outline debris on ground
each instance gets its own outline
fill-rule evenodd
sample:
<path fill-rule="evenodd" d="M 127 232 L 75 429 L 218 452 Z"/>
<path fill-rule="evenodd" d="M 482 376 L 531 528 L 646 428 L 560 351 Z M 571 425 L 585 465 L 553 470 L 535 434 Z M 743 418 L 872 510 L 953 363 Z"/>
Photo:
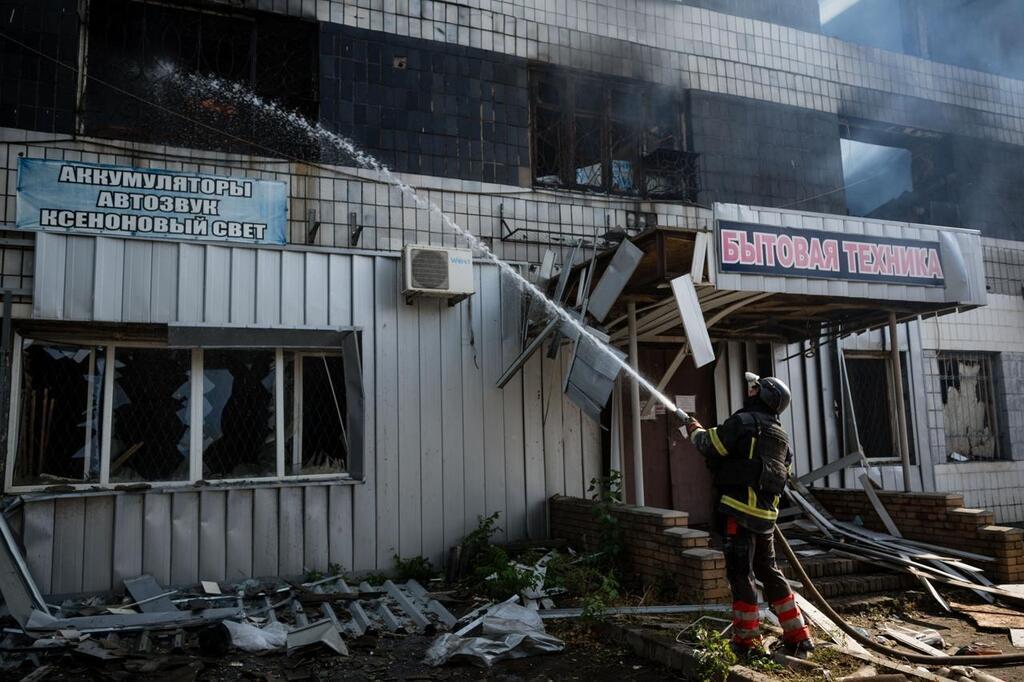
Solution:
<path fill-rule="evenodd" d="M 489 668 L 497 661 L 548 653 L 556 653 L 564 650 L 564 644 L 561 640 L 546 633 L 542 620 L 536 610 L 507 602 L 490 607 L 478 618 L 457 632 L 441 634 L 426 652 L 425 663 L 435 667 L 453 660 L 466 659 Z"/>

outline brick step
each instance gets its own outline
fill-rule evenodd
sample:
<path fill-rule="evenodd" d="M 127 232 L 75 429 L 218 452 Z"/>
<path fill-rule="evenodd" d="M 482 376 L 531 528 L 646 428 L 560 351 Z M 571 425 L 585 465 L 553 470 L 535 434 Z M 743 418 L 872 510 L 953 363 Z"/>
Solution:
<path fill-rule="evenodd" d="M 874 570 L 872 566 L 863 562 L 843 557 L 823 556 L 801 558 L 801 563 L 807 573 L 812 579 L 831 576 L 843 576 L 870 573 Z M 796 579 L 796 571 L 785 559 L 779 561 L 779 566 L 788 579 Z"/>
<path fill-rule="evenodd" d="M 842 576 L 828 576 L 817 579 L 812 579 L 816 588 L 826 599 L 843 596 L 873 594 L 887 592 L 896 592 L 916 584 L 912 577 L 904 574 L 884 573 L 867 573 Z"/>

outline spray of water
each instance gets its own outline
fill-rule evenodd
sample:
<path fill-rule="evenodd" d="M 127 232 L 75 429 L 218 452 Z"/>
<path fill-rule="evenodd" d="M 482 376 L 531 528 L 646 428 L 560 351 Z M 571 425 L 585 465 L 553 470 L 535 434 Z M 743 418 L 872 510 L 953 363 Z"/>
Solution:
<path fill-rule="evenodd" d="M 311 139 L 327 143 L 351 157 L 357 164 L 378 174 L 383 181 L 396 188 L 419 209 L 428 211 L 437 216 L 448 229 L 462 237 L 475 252 L 496 265 L 525 291 L 543 304 L 548 311 L 562 319 L 581 336 L 586 338 L 636 380 L 653 396 L 664 404 L 671 413 L 677 410 L 675 404 L 596 336 L 567 311 L 550 299 L 537 287 L 522 276 L 516 269 L 493 253 L 487 244 L 457 224 L 434 203 L 420 197 L 416 191 L 375 158 L 357 147 L 352 141 L 325 128 L 320 123 L 312 123 L 300 115 L 265 100 L 244 86 L 215 77 L 188 75 L 179 78 L 184 85 L 199 92 L 213 93 L 237 104 L 255 108 L 265 115 L 306 135 Z"/>

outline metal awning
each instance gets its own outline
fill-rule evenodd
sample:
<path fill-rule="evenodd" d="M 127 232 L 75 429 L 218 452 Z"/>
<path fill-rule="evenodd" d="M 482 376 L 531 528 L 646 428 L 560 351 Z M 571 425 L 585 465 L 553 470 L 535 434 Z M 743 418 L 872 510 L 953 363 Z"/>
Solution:
<path fill-rule="evenodd" d="M 627 303 L 636 304 L 638 342 L 679 344 L 686 340 L 669 282 L 685 274 L 691 274 L 712 340 L 793 342 L 854 333 L 884 325 L 894 312 L 899 320 L 965 310 L 985 304 L 985 287 L 980 235 L 977 231 L 754 207 L 718 204 L 714 210 L 713 230 L 701 232 L 678 228 L 653 228 L 631 239 L 644 256 L 607 317 L 606 328 L 614 344 L 624 344 L 628 339 Z M 597 276 L 613 256 L 609 252 L 598 257 Z"/>

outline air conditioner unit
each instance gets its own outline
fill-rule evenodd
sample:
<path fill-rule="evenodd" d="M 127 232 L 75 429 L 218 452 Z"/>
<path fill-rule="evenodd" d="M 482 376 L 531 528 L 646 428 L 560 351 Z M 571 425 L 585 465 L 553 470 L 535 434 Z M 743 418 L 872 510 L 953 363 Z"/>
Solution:
<path fill-rule="evenodd" d="M 403 293 L 408 304 L 415 296 L 427 296 L 447 298 L 450 306 L 474 294 L 474 282 L 472 250 L 463 249 L 416 245 L 405 245 L 403 253 Z"/>

